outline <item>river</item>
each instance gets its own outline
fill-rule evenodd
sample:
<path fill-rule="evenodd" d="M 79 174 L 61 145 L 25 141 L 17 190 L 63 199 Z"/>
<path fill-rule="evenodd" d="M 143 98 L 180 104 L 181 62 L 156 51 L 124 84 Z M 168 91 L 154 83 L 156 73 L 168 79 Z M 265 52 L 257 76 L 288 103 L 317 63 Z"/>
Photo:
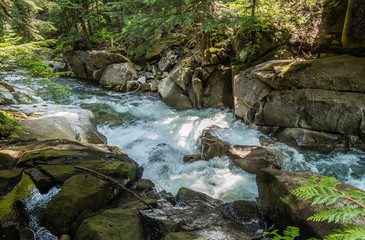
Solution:
<path fill-rule="evenodd" d="M 230 144 L 249 145 L 261 145 L 259 140 L 262 135 L 252 126 L 247 126 L 240 121 L 235 119 L 231 110 L 206 109 L 200 110 L 175 110 L 167 106 L 157 97 L 141 93 L 116 93 L 73 79 L 61 78 L 56 81 L 72 86 L 71 94 L 64 102 L 64 104 L 76 105 L 92 111 L 95 115 L 99 131 L 103 133 L 108 139 L 108 144 L 118 146 L 133 159 L 144 167 L 144 178 L 151 179 L 156 185 L 157 190 L 164 190 L 176 194 L 179 188 L 184 186 L 194 190 L 206 193 L 211 196 L 228 202 L 240 199 L 253 200 L 258 194 L 254 175 L 245 172 L 230 162 L 228 158 L 215 158 L 209 161 L 200 161 L 192 163 L 183 163 L 183 155 L 198 153 L 196 142 L 202 131 L 209 126 L 215 125 L 221 127 L 216 132 L 219 137 Z M 280 143 L 274 143 L 268 147 L 284 156 L 284 165 L 283 170 L 308 170 L 335 177 L 344 182 L 365 190 L 365 153 L 354 149 L 345 152 L 335 151 L 329 154 L 322 154 L 310 151 L 300 151 Z M 4 80 L 16 85 L 24 85 L 24 76 L 14 74 L 6 76 Z M 41 91 L 41 97 L 48 100 L 53 100 Z"/>

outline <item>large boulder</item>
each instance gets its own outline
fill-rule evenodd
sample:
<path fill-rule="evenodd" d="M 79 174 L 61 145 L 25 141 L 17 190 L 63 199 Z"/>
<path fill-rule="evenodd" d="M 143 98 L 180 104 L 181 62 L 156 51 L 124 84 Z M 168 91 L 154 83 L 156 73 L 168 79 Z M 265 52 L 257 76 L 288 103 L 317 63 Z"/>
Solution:
<path fill-rule="evenodd" d="M 342 223 L 315 222 L 307 220 L 311 215 L 330 209 L 334 206 L 323 204 L 311 205 L 311 201 L 295 196 L 292 192 L 293 190 L 302 185 L 308 184 L 309 182 L 301 179 L 293 180 L 295 178 L 302 177 L 300 178 L 321 177 L 322 175 L 312 172 L 307 171 L 297 172 L 288 172 L 275 169 L 263 169 L 257 175 L 257 183 L 259 191 L 258 204 L 266 217 L 267 217 L 277 224 L 280 228 L 284 229 L 288 226 L 295 226 L 300 228 L 301 236 L 305 239 L 312 237 L 316 237 L 321 239 L 333 232 L 333 230 L 347 225 Z M 341 198 L 336 201 L 335 207 L 350 206 L 350 201 Z M 349 224 L 361 225 L 365 225 L 365 218 L 364 216 L 353 220 Z M 342 190 L 355 188 L 346 184 L 337 185 L 337 188 Z"/>
<path fill-rule="evenodd" d="M 231 69 L 224 70 L 214 71 L 210 76 L 205 82 L 204 85 L 206 85 L 203 91 L 203 102 L 204 106 L 208 107 L 219 108 L 223 109 L 224 108 L 232 108 L 233 106 L 232 80 L 231 75 Z"/>
<path fill-rule="evenodd" d="M 87 51 L 79 50 L 73 51 L 67 51 L 63 53 L 63 57 L 67 63 L 67 64 L 76 75 L 77 77 L 85 79 L 93 79 L 93 72 L 99 69 L 103 69 L 112 64 L 130 62 L 127 58 L 119 54 L 103 52 L 101 51 Z"/>
<path fill-rule="evenodd" d="M 99 82 L 102 85 L 107 88 L 111 88 L 117 91 L 126 91 L 126 83 L 129 81 L 133 80 L 137 80 L 137 72 L 135 68 L 134 67 L 133 63 L 129 62 L 124 62 L 126 63 L 121 63 L 109 65 L 105 70 L 102 75 Z"/>
<path fill-rule="evenodd" d="M 184 90 L 180 88 L 178 84 L 177 84 L 170 78 L 166 78 L 160 82 L 158 86 L 158 91 L 162 98 L 166 104 L 177 109 L 187 109 L 192 108 L 192 104 L 188 96 L 186 96 Z"/>
<path fill-rule="evenodd" d="M 175 197 L 176 205 L 170 202 L 167 196 L 156 203 L 159 207 L 158 211 L 147 211 L 142 213 L 144 217 L 153 223 L 157 222 L 153 225 L 158 226 L 159 232 L 166 233 L 165 239 L 185 239 L 189 240 L 196 239 L 213 239 L 217 240 L 236 239 L 254 239 L 261 236 L 259 229 L 263 229 L 263 226 L 257 223 L 264 222 L 255 202 L 244 202 L 224 203 L 220 200 L 214 199 L 207 195 L 187 188 L 181 188 Z"/>
<path fill-rule="evenodd" d="M 274 126 L 294 128 L 303 128 L 311 130 L 355 135 L 360 135 L 365 133 L 365 117 L 364 113 L 365 105 L 365 94 L 359 93 L 341 92 L 341 93 L 333 91 L 314 89 L 304 89 L 302 90 L 295 90 L 273 91 L 267 96 L 265 105 L 256 114 L 254 121 L 255 124 L 267 126 Z"/>
<path fill-rule="evenodd" d="M 19 133 L 14 133 L 12 137 L 19 140 L 34 139 L 40 140 L 64 138 L 63 139 L 75 140 L 92 143 L 106 143 L 106 137 L 99 132 L 98 132 L 96 127 L 93 113 L 89 111 L 76 106 L 59 105 L 49 104 L 32 104 L 28 105 L 23 104 L 19 105 L 3 106 L 0 109 L 10 111 L 18 112 L 19 121 L 17 124 L 22 127 L 23 131 L 29 134 Z"/>
<path fill-rule="evenodd" d="M 271 151 L 264 147 L 258 146 L 249 146 L 235 145 L 229 149 L 229 156 L 233 163 L 234 163 L 241 168 L 246 171 L 250 173 L 257 174 L 261 169 L 266 168 L 274 168 L 281 169 L 282 164 L 283 160 L 282 156 L 278 155 L 278 154 Z"/>
<path fill-rule="evenodd" d="M 341 148 L 345 141 L 349 142 L 350 135 L 360 137 L 355 146 L 362 147 L 365 122 L 364 118 L 365 98 L 365 90 L 363 82 L 365 74 L 365 58 L 358 58 L 351 56 L 345 55 L 307 61 L 280 60 L 266 62 L 241 72 L 234 77 L 234 105 L 235 115 L 243 119 L 248 124 L 255 124 L 261 129 L 276 129 L 273 135 L 278 137 L 283 141 L 293 142 L 295 146 L 316 149 L 325 146 L 327 151 L 332 151 L 338 144 Z M 330 137 L 330 133 L 338 136 Z"/>
<path fill-rule="evenodd" d="M 105 181 L 86 173 L 85 175 L 76 175 L 67 180 L 62 187 L 60 192 L 50 201 L 46 208 L 41 220 L 41 225 L 45 226 L 54 234 L 59 237 L 64 234 L 74 235 L 78 226 L 72 225 L 80 217 L 81 217 L 89 212 L 94 212 L 106 206 L 115 194 L 113 189 L 111 183 Z"/>
<path fill-rule="evenodd" d="M 270 61 L 256 66 L 250 73 L 249 78 L 258 79 L 267 84 L 275 90 L 298 89 L 319 89 L 346 92 L 356 92 L 365 93 L 365 87 L 363 83 L 365 74 L 365 58 L 360 58 L 348 55 L 341 55 L 332 57 L 316 59 L 317 60 L 297 61 L 286 60 L 282 61 Z"/>
<path fill-rule="evenodd" d="M 76 235 L 76 240 L 86 240 L 84 239 L 103 240 L 107 239 L 110 240 L 143 240 L 145 239 L 143 231 L 142 222 L 136 213 L 136 211 L 130 210 L 126 210 L 122 208 L 115 208 L 113 209 L 108 209 L 97 215 L 84 220 L 79 229 Z"/>
<path fill-rule="evenodd" d="M 0 201 L 6 195 L 20 182 L 23 170 L 24 169 L 12 169 L 10 170 L 0 170 Z"/>

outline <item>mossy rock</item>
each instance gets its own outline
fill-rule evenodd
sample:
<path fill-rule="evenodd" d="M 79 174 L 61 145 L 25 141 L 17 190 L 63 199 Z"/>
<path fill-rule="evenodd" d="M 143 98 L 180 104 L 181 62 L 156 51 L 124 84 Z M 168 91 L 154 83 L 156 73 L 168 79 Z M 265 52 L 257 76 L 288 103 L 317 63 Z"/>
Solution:
<path fill-rule="evenodd" d="M 88 155 L 89 154 L 85 153 L 70 151 L 53 149 L 37 149 L 35 150 L 26 152 L 19 160 L 18 164 L 21 165 L 34 166 L 34 162 L 30 162 L 36 160 L 46 161 L 50 159 L 61 158 L 66 157 L 77 157 L 75 158 L 83 157 L 87 157 Z"/>
<path fill-rule="evenodd" d="M 73 228 L 73 224 L 84 212 L 94 212 L 106 206 L 115 194 L 112 187 L 111 183 L 105 181 L 88 174 L 86 175 L 76 175 L 67 180 L 62 187 L 60 192 L 50 201 L 46 208 L 40 224 L 47 228 L 58 237 L 64 234 L 74 235 L 76 229 Z"/>
<path fill-rule="evenodd" d="M 38 167 L 41 171 L 52 177 L 52 178 L 57 184 L 61 184 L 72 176 L 76 174 L 80 171 L 74 168 L 76 166 L 80 166 L 92 169 L 101 173 L 108 176 L 119 179 L 121 178 L 123 179 L 136 180 L 136 170 L 134 166 L 128 163 L 119 161 L 107 160 L 93 160 L 91 161 L 80 162 L 79 164 L 65 165 L 60 164 L 40 165 Z"/>
<path fill-rule="evenodd" d="M 84 239 L 103 240 L 107 239 L 110 240 L 143 240 L 145 239 L 143 231 L 142 222 L 138 216 L 136 211 L 132 210 L 125 210 L 121 208 L 115 208 L 106 210 L 102 213 L 84 220 L 79 229 L 76 235 L 76 240 L 86 240 Z"/>
<path fill-rule="evenodd" d="M 119 207 L 122 209 L 135 210 L 139 209 L 140 210 L 145 210 L 149 209 L 148 206 L 147 206 L 139 200 L 135 200 L 137 201 L 132 201 L 124 204 Z M 154 199 L 148 198 L 143 200 L 152 207 L 157 207 L 157 201 Z"/>

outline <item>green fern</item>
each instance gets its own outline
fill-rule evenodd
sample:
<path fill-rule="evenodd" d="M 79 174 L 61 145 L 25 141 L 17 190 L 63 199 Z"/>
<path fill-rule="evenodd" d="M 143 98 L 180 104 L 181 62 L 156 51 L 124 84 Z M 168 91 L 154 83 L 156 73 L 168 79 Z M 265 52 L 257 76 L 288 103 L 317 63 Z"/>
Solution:
<path fill-rule="evenodd" d="M 341 222 L 345 223 L 350 220 L 365 214 L 365 193 L 359 190 L 353 189 L 339 190 L 336 186 L 343 183 L 333 177 L 322 176 L 321 178 L 311 177 L 309 179 L 301 178 L 297 178 L 293 180 L 305 180 L 311 182 L 311 184 L 301 186 L 294 190 L 293 194 L 307 200 L 312 199 L 312 205 L 319 204 L 333 205 L 338 199 L 344 199 L 349 202 L 350 205 L 332 209 L 318 213 L 308 218 L 308 220 L 316 221 Z M 340 239 L 342 240 L 347 239 L 352 240 L 365 239 L 365 226 L 357 226 L 351 225 L 340 230 L 334 230 L 336 232 L 324 238 L 334 240 Z"/>

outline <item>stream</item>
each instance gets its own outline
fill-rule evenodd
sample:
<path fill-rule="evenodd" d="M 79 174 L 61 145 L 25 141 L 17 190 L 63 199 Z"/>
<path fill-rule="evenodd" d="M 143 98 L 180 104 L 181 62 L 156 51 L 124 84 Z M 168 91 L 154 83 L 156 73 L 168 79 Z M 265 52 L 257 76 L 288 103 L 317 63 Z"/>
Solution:
<path fill-rule="evenodd" d="M 263 135 L 254 128 L 250 127 L 235 119 L 232 110 L 207 109 L 199 110 L 175 110 L 167 106 L 157 97 L 142 93 L 117 93 L 70 78 L 59 78 L 57 82 L 73 87 L 70 96 L 65 100 L 64 104 L 76 105 L 92 111 L 95 116 L 99 131 L 103 133 L 108 139 L 108 144 L 118 146 L 133 159 L 144 167 L 144 178 L 151 179 L 156 185 L 157 190 L 165 190 L 175 195 L 179 188 L 184 186 L 222 200 L 228 202 L 236 200 L 253 200 L 258 194 L 255 179 L 255 175 L 247 173 L 237 167 L 227 158 L 215 158 L 209 161 L 200 161 L 192 163 L 183 163 L 183 155 L 198 153 L 196 146 L 197 138 L 205 128 L 214 125 L 221 127 L 214 132 L 223 140 L 231 144 L 248 145 L 261 145 L 259 139 Z M 300 151 L 280 143 L 273 143 L 268 148 L 284 156 L 284 163 L 283 170 L 308 170 L 335 177 L 344 182 L 365 190 L 365 153 L 354 149 L 346 152 L 336 151 L 329 154 L 324 154 L 308 151 Z M 18 74 L 6 75 L 4 80 L 14 85 L 23 85 L 27 78 Z M 46 100 L 52 100 L 45 92 L 40 91 L 40 96 Z M 40 87 L 32 85 L 33 90 Z"/>

